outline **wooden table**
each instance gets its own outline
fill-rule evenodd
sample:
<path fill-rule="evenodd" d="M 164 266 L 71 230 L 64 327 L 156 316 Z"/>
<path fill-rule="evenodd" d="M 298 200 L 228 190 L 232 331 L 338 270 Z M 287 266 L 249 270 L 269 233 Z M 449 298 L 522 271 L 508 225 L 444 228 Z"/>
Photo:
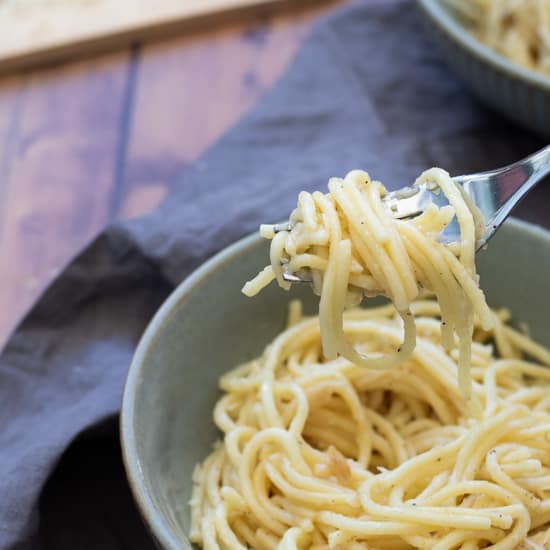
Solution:
<path fill-rule="evenodd" d="M 0 77 L 0 266 L 2 281 L 0 288 L 0 346 L 42 291 L 80 249 L 114 219 L 140 216 L 155 208 L 166 195 L 175 176 L 187 168 L 246 111 L 255 105 L 283 72 L 317 19 L 338 5 L 358 0 L 297 0 L 274 12 L 263 12 L 220 23 L 216 20 L 204 23 L 200 30 L 182 32 L 181 36 L 156 43 L 145 43 L 127 50 L 21 74 Z M 550 228 L 547 206 L 550 202 L 550 185 L 538 187 L 515 214 Z"/>
<path fill-rule="evenodd" d="M 0 261 L 2 281 L 0 288 L 0 346 L 43 290 L 81 248 L 114 219 L 139 216 L 155 208 L 167 193 L 175 176 L 191 164 L 229 127 L 261 98 L 287 66 L 317 18 L 337 4 L 338 0 L 328 0 L 240 18 L 236 21 L 206 23 L 201 30 L 161 42 L 142 44 L 133 48 L 94 58 L 0 78 Z"/>

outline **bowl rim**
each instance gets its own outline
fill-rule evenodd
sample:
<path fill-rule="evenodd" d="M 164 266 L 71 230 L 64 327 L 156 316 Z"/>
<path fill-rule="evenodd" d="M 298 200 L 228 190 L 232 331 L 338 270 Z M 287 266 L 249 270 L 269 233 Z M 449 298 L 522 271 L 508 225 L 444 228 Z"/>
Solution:
<path fill-rule="evenodd" d="M 168 296 L 149 322 L 140 339 L 129 366 L 123 391 L 119 422 L 120 441 L 124 466 L 132 494 L 145 525 L 163 550 L 182 550 L 182 542 L 172 532 L 160 511 L 148 493 L 138 454 L 134 426 L 134 414 L 136 393 L 139 386 L 144 365 L 151 348 L 163 327 L 172 317 L 180 305 L 195 288 L 225 264 L 257 245 L 261 238 L 257 232 L 240 239 L 218 252 L 189 274 Z"/>
<path fill-rule="evenodd" d="M 417 0 L 419 4 L 426 14 L 435 23 L 453 40 L 470 53 L 499 70 L 506 73 L 510 77 L 519 79 L 535 87 L 542 88 L 546 91 L 550 91 L 550 76 L 546 76 L 538 72 L 523 67 L 509 60 L 482 43 L 477 39 L 463 26 L 455 20 L 445 7 L 441 4 L 440 0 Z"/>
<path fill-rule="evenodd" d="M 148 493 L 138 454 L 134 429 L 134 415 L 136 391 L 139 385 L 145 363 L 151 347 L 158 338 L 158 334 L 191 292 L 206 279 L 228 262 L 233 260 L 239 255 L 244 254 L 262 242 L 263 238 L 256 232 L 242 238 L 218 252 L 196 269 L 180 283 L 166 299 L 149 322 L 138 344 L 130 364 L 123 392 L 119 422 L 120 428 L 120 440 L 124 465 L 131 492 L 146 526 L 159 546 L 164 550 L 179 550 L 183 548 L 182 541 L 173 534 L 164 517 Z M 514 218 L 509 218 L 505 223 L 516 231 L 527 233 L 536 238 L 542 238 L 550 243 L 550 231 L 541 226 Z"/>

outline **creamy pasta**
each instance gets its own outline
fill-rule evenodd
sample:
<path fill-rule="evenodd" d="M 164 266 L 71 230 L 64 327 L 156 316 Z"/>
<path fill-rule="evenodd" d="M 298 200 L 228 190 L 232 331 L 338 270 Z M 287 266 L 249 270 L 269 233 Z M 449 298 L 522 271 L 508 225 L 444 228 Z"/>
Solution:
<path fill-rule="evenodd" d="M 476 37 L 491 48 L 516 63 L 527 68 L 548 74 L 550 70 L 550 0 L 443 0 L 466 18 Z"/>
<path fill-rule="evenodd" d="M 270 226 L 263 226 L 262 233 L 271 240 L 271 265 L 243 287 L 244 294 L 254 296 L 274 278 L 283 289 L 290 287 L 283 277 L 284 272 L 294 274 L 307 270 L 312 278 L 313 291 L 321 296 L 319 313 L 324 354 L 330 359 L 340 355 L 359 365 L 377 369 L 395 367 L 412 354 L 415 344 L 415 323 L 409 307 L 422 288 L 433 291 L 441 305 L 442 317 L 441 329 L 443 346 L 448 349 L 459 346 L 459 382 L 465 397 L 469 399 L 471 391 L 469 377 L 470 346 L 474 312 L 486 330 L 491 327 L 493 319 L 477 280 L 475 268 L 475 255 L 478 233 L 476 221 L 461 192 L 444 169 L 434 168 L 423 173 L 416 182 L 434 184 L 448 199 L 449 205 L 439 208 L 431 204 L 421 216 L 406 220 L 396 220 L 383 201 L 386 191 L 381 183 L 370 179 L 368 173 L 358 170 L 352 171 L 343 178 L 332 178 L 328 184 L 329 192 L 300 193 L 297 207 L 290 216 L 291 230 L 273 234 Z M 346 340 L 342 322 L 344 308 L 361 302 L 364 296 L 384 295 L 391 300 L 403 322 L 404 340 L 386 354 L 367 354 Z M 448 246 L 438 242 L 438 236 L 455 215 L 460 226 L 461 242 Z"/>
<path fill-rule="evenodd" d="M 313 289 L 321 297 L 319 317 L 303 317 L 300 302 L 290 302 L 287 328 L 268 345 L 262 355 L 220 377 L 221 396 L 214 409 L 214 420 L 224 437 L 193 474 L 190 540 L 205 549 L 256 550 L 406 550 L 549 549 L 550 541 L 550 351 L 508 326 L 508 310 L 490 310 L 478 285 L 474 259 L 480 229 L 460 190 L 444 170 L 432 169 L 421 175 L 418 182 L 431 184 L 444 193 L 450 205 L 440 208 L 431 205 L 415 219 L 396 220 L 384 203 L 385 188 L 361 170 L 329 181 L 329 193 L 301 193 L 287 231 L 275 232 L 273 226 L 264 226 L 261 233 L 271 240 L 271 264 L 242 289 L 252 296 L 274 280 L 287 289 L 286 274 L 310 278 Z M 447 246 L 439 241 L 439 234 L 455 217 L 460 227 L 461 241 Z M 392 303 L 374 308 L 356 308 L 363 298 L 377 295 L 388 297 Z"/>
<path fill-rule="evenodd" d="M 470 415 L 456 383 L 456 355 L 445 351 L 441 342 L 439 306 L 433 301 L 420 301 L 410 304 L 417 321 L 417 347 L 399 369 L 377 370 L 360 367 L 344 358 L 328 359 L 323 355 L 318 318 L 301 318 L 298 305 L 292 305 L 289 327 L 272 341 L 262 356 L 222 376 L 220 383 L 223 394 L 213 412 L 224 439 L 195 471 L 190 539 L 206 549 L 353 550 L 449 549 L 546 549 L 550 547 L 550 366 L 550 352 L 507 326 L 508 311 L 495 311 L 495 328 L 488 332 L 476 320 L 472 354 L 473 391 L 483 409 L 479 420 Z M 344 327 L 351 340 L 367 342 L 368 351 L 385 352 L 400 340 L 400 321 L 390 305 L 374 309 L 356 309 L 346 312 Z"/>

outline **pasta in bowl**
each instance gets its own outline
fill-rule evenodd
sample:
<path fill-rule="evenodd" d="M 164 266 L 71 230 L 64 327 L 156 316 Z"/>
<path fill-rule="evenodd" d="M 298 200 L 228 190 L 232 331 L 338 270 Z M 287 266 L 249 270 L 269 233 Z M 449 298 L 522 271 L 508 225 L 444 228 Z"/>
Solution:
<path fill-rule="evenodd" d="M 320 296 L 319 316 L 302 320 L 299 302 L 291 302 L 287 328 L 268 345 L 263 354 L 220 378 L 223 395 L 214 409 L 214 421 L 224 435 L 216 450 L 195 470 L 190 539 L 206 548 L 263 549 L 401 548 L 414 549 L 483 548 L 516 549 L 521 543 L 536 548 L 550 545 L 550 490 L 543 489 L 550 467 L 550 351 L 505 324 L 509 313 L 505 310 L 491 312 L 478 285 L 474 259 L 479 227 L 464 195 L 446 172 L 435 167 L 417 178 L 445 196 L 449 204 L 439 207 L 431 203 L 418 217 L 397 220 L 383 202 L 385 187 L 360 169 L 328 181 L 329 192 L 301 193 L 286 229 L 262 226 L 261 234 L 271 241 L 270 264 L 242 288 L 245 295 L 256 296 L 274 279 L 284 291 L 291 286 L 285 278 L 307 270 L 313 291 Z M 345 309 L 366 297 L 386 296 L 393 305 L 370 309 Z M 441 231 L 456 217 L 461 240 L 451 243 L 440 242 Z M 434 301 L 420 299 L 420 291 L 434 293 Z"/>
<path fill-rule="evenodd" d="M 318 320 L 292 312 L 289 327 L 272 342 L 264 355 L 221 377 L 220 386 L 224 394 L 214 409 L 214 419 L 225 438 L 194 473 L 195 489 L 191 502 L 194 521 L 189 536 L 205 548 L 356 549 L 547 548 L 550 543 L 550 492 L 546 488 L 550 462 L 549 435 L 550 353 L 503 324 L 497 360 L 484 340 L 474 342 L 472 354 L 474 390 L 484 406 L 480 420 L 471 417 L 456 383 L 456 362 L 444 353 L 438 330 L 438 309 L 432 301 L 413 303 L 419 333 L 414 354 L 401 368 L 379 371 L 360 367 L 341 358 L 330 361 L 322 357 Z M 357 340 L 370 339 L 373 351 L 400 338 L 391 307 L 352 311 L 346 319 L 346 328 Z M 537 355 L 537 361 L 526 361 L 517 356 L 527 352 Z M 498 311 L 497 316 L 506 318 L 507 311 Z"/>
<path fill-rule="evenodd" d="M 448 65 L 459 75 L 472 92 L 485 102 L 512 120 L 546 137 L 550 136 L 550 83 L 548 53 L 550 24 L 548 3 L 544 0 L 416 0 L 426 21 L 426 29 L 435 42 Z"/>
<path fill-rule="evenodd" d="M 129 373 L 122 410 L 122 436 L 126 468 L 137 502 L 161 548 L 192 548 L 190 539 L 204 548 L 484 548 L 514 548 L 521 544 L 544 548 L 546 533 L 546 482 L 545 419 L 548 393 L 545 349 L 506 324 L 511 310 L 516 322 L 527 322 L 534 341 L 550 345 L 544 322 L 550 303 L 547 279 L 550 261 L 550 238 L 546 232 L 514 220 L 503 227 L 477 262 L 488 303 L 495 307 L 494 328 L 486 330 L 476 319 L 473 328 L 471 371 L 473 392 L 479 399 L 482 419 L 473 416 L 457 383 L 457 352 L 441 346 L 440 310 L 434 300 L 414 299 L 410 306 L 417 325 L 416 347 L 405 364 L 395 369 L 377 370 L 357 366 L 341 356 L 329 360 L 323 355 L 319 323 L 315 315 L 319 301 L 308 288 L 295 286 L 286 294 L 272 284 L 252 300 L 239 293 L 243 283 L 266 264 L 266 246 L 258 236 L 249 237 L 213 258 L 180 286 L 157 314 L 141 341 Z M 368 353 L 389 353 L 402 338 L 402 322 L 391 307 L 379 301 L 374 308 L 347 311 L 343 324 L 350 342 Z M 537 250 L 537 269 L 524 268 Z"/>
<path fill-rule="evenodd" d="M 444 0 L 464 21 L 466 26 L 474 36 L 496 52 L 520 66 L 545 74 L 550 74 L 550 3 L 546 0 Z"/>

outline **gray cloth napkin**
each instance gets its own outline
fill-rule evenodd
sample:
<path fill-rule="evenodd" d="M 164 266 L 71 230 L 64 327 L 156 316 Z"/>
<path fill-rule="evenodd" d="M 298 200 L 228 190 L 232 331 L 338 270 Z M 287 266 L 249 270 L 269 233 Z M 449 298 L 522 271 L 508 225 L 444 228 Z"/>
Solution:
<path fill-rule="evenodd" d="M 292 208 L 299 190 L 325 189 L 327 178 L 361 166 L 393 188 L 407 184 L 423 170 L 435 164 L 456 173 L 488 169 L 515 160 L 541 146 L 541 142 L 480 105 L 446 67 L 427 35 L 414 5 L 407 1 L 366 1 L 332 14 L 315 29 L 288 71 L 265 100 L 230 131 L 209 152 L 178 180 L 170 196 L 156 212 L 140 220 L 115 224 L 89 245 L 50 287 L 11 338 L 0 360 L 0 549 L 152 549 L 131 500 L 121 464 L 116 419 L 126 372 L 135 346 L 148 320 L 175 285 L 216 251 L 256 228 L 260 222 L 282 220 Z M 540 223 L 545 222 L 550 189 L 542 187 L 529 198 L 524 212 Z"/>

